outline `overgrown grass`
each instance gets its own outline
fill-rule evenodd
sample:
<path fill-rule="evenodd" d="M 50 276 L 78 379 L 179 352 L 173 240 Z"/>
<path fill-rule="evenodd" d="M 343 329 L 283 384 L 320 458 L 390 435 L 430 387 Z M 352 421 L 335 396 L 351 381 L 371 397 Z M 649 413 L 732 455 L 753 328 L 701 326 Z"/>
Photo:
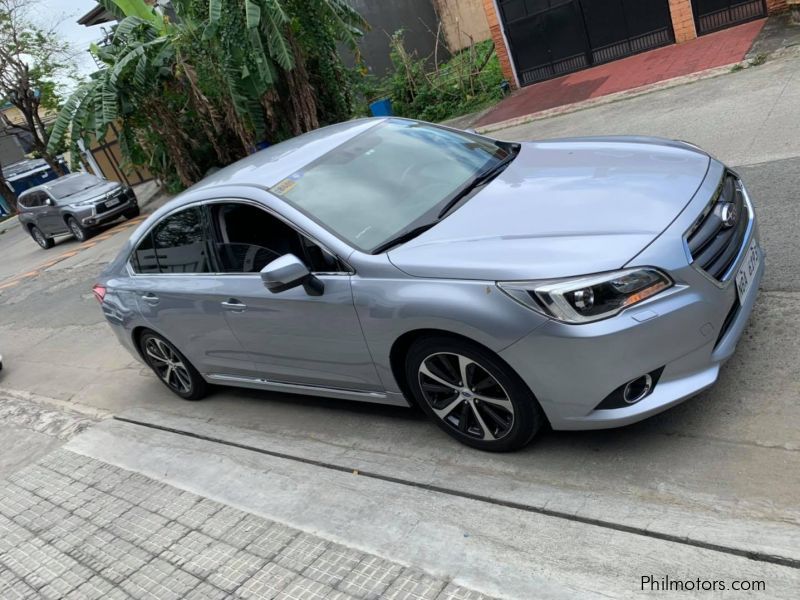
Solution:
<path fill-rule="evenodd" d="M 503 77 L 493 43 L 489 41 L 481 42 L 463 50 L 445 62 L 436 65 L 433 57 L 420 57 L 408 52 L 404 46 L 402 32 L 396 32 L 391 43 L 394 72 L 382 79 L 365 78 L 359 87 L 364 102 L 358 109 L 359 114 L 368 114 L 368 101 L 386 97 L 391 97 L 394 113 L 401 116 L 429 121 L 440 121 L 459 116 L 482 109 L 500 100 L 504 94 L 502 87 Z"/>

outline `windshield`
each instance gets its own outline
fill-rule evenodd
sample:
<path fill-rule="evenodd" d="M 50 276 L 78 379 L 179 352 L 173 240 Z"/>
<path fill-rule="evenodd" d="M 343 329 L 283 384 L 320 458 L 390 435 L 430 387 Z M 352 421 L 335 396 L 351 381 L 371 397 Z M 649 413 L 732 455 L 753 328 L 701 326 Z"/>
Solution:
<path fill-rule="evenodd" d="M 411 121 L 389 120 L 355 137 L 277 184 L 272 191 L 358 249 L 369 253 L 397 234 L 412 227 L 437 220 L 438 209 L 479 175 L 509 157 L 509 151 L 499 143 L 478 136 Z"/>
<path fill-rule="evenodd" d="M 62 199 L 76 194 L 84 190 L 97 185 L 103 181 L 92 174 L 81 174 L 67 178 L 62 181 L 53 182 L 48 188 L 51 194 L 57 199 Z"/>

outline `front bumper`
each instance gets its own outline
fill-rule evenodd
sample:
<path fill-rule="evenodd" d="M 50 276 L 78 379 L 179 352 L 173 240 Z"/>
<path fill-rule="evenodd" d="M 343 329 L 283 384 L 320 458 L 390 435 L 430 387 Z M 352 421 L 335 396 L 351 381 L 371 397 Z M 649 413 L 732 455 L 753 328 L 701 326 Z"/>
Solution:
<path fill-rule="evenodd" d="M 127 211 L 136 208 L 138 204 L 137 198 L 132 194 L 124 198 L 120 204 L 112 209 L 101 213 L 96 213 L 96 207 L 90 207 L 86 214 L 80 216 L 81 223 L 85 227 L 96 227 L 114 220 Z"/>
<path fill-rule="evenodd" d="M 720 284 L 692 266 L 684 253 L 674 251 L 683 248 L 682 237 L 688 226 L 680 217 L 672 227 L 635 260 L 635 265 L 653 265 L 667 270 L 677 283 L 673 288 L 612 318 L 588 324 L 573 325 L 551 321 L 499 353 L 526 382 L 535 394 L 554 429 L 567 430 L 610 428 L 630 424 L 667 409 L 711 386 L 717 379 L 721 365 L 732 355 L 753 309 L 765 268 L 763 250 L 758 269 L 745 297 L 738 299 L 734 277 Z M 625 383 L 662 367 L 663 372 L 651 394 L 635 404 L 613 409 L 595 409 L 610 393 Z M 744 244 L 745 249 L 758 235 L 755 216 L 752 212 L 752 225 Z M 745 256 L 744 252 L 737 262 L 735 273 Z M 699 213 L 688 209 L 689 217 Z"/>

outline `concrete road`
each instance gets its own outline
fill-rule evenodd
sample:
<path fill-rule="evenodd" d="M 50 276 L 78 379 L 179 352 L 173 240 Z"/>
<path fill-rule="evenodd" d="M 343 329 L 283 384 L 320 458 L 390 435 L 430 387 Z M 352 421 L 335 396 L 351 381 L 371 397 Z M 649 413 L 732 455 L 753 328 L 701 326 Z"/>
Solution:
<path fill-rule="evenodd" d="M 797 146 L 800 139 L 800 120 L 797 109 L 800 98 L 800 50 L 796 49 L 792 54 L 759 66 L 674 88 L 493 132 L 494 137 L 512 140 L 594 135 L 652 135 L 694 142 L 732 166 L 751 164 L 797 156 Z"/>
<path fill-rule="evenodd" d="M 750 326 L 716 387 L 666 413 L 625 429 L 582 433 L 549 433 L 523 452 L 499 456 L 482 454 L 457 445 L 413 411 L 329 400 L 221 388 L 203 403 L 184 403 L 171 396 L 151 374 L 116 344 L 90 291 L 94 277 L 124 241 L 126 233 L 110 237 L 6 288 L 0 276 L 0 346 L 7 368 L 0 376 L 0 390 L 70 403 L 76 410 L 121 416 L 133 423 L 110 425 L 74 442 L 73 450 L 239 505 L 274 519 L 313 530 L 373 552 L 414 563 L 415 556 L 453 576 L 462 549 L 456 538 L 472 540 L 466 565 L 487 551 L 493 569 L 483 577 L 489 593 L 513 598 L 550 578 L 560 583 L 551 595 L 594 592 L 613 597 L 631 597 L 638 589 L 638 574 L 708 576 L 740 572 L 774 582 L 764 597 L 786 596 L 800 585 L 800 427 L 800 318 L 800 249 L 797 183 L 800 179 L 800 119 L 797 110 L 799 61 L 777 61 L 743 72 L 541 122 L 497 134 L 508 139 L 596 133 L 656 134 L 699 142 L 738 169 L 756 200 L 768 269 Z M 12 231 L 0 236 L 0 272 L 9 277 L 34 270 L 51 257 L 24 235 Z M 460 531 L 447 507 L 497 520 L 498 530 L 463 517 Z M 504 563 L 520 568 L 522 556 L 531 577 L 513 576 L 513 587 L 503 588 Z M 369 483 L 342 483 L 336 473 L 365 473 Z M 441 534 L 440 557 L 424 551 L 425 542 Z M 447 520 L 440 533 L 430 514 Z M 412 510 L 406 503 L 421 503 L 429 512 Z M 480 575 L 464 581 L 480 590 Z M 531 538 L 511 541 L 515 531 Z"/>

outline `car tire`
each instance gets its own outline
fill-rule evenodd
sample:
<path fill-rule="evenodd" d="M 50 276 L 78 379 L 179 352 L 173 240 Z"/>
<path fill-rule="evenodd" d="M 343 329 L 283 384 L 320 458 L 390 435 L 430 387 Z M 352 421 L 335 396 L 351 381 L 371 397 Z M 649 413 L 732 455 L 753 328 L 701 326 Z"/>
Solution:
<path fill-rule="evenodd" d="M 90 235 L 89 231 L 85 228 L 72 216 L 67 216 L 66 223 L 71 233 L 75 238 L 78 242 L 83 242 L 89 239 Z"/>
<path fill-rule="evenodd" d="M 406 380 L 420 407 L 442 429 L 452 437 L 469 446 L 485 451 L 504 452 L 520 449 L 529 443 L 546 423 L 546 419 L 534 395 L 518 375 L 496 355 L 479 345 L 459 338 L 442 336 L 421 338 L 412 344 L 406 356 Z M 466 372 L 466 381 L 461 377 Z"/>
<path fill-rule="evenodd" d="M 31 236 L 37 243 L 40 247 L 46 250 L 52 248 L 54 245 L 54 240 L 45 236 L 39 228 L 35 226 L 31 226 L 30 231 Z"/>
<path fill-rule="evenodd" d="M 139 338 L 139 348 L 142 356 L 147 364 L 164 384 L 174 393 L 183 399 L 193 401 L 199 400 L 207 395 L 209 387 L 207 383 L 193 366 L 175 346 L 163 337 L 151 331 L 147 331 Z"/>
<path fill-rule="evenodd" d="M 131 220 L 129 219 L 134 219 L 140 216 L 140 209 L 138 206 L 130 209 L 123 212 L 123 217 L 126 219 Z"/>

